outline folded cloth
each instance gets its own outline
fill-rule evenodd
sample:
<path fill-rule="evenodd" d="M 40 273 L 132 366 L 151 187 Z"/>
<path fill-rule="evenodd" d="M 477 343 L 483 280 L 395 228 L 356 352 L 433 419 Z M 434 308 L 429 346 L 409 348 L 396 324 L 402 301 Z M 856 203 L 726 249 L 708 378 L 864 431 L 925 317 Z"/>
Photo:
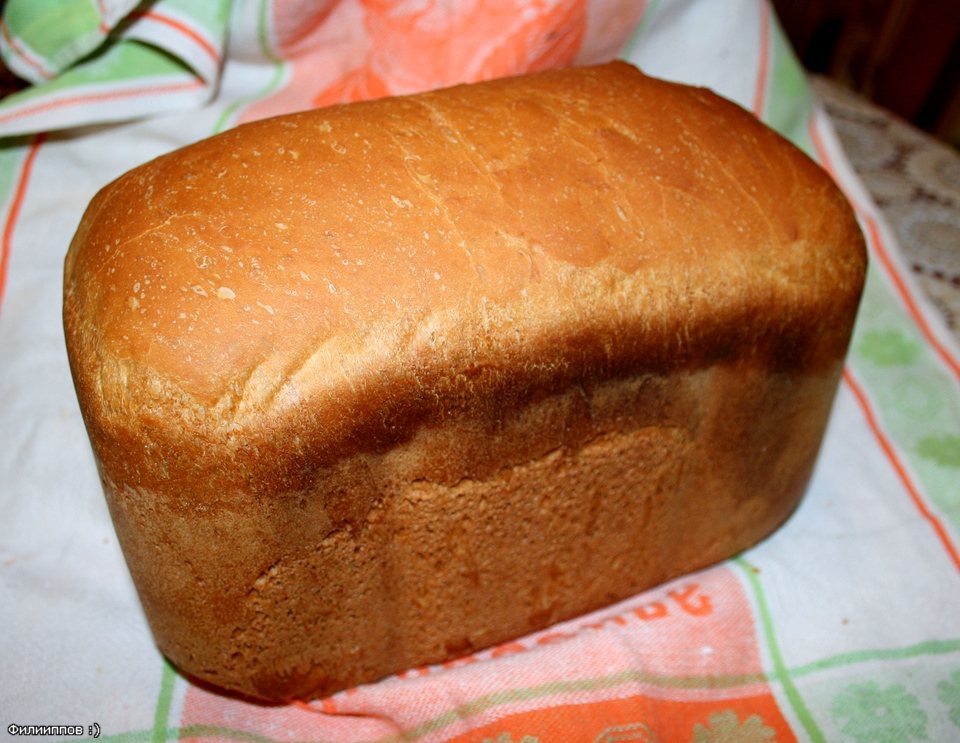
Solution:
<path fill-rule="evenodd" d="M 84 43 L 45 38 L 26 21 L 61 3 L 9 0 L 8 35 L 52 78 L 30 90 L 35 96 L 126 43 L 164 54 L 205 90 L 181 110 L 144 108 L 151 94 L 110 97 L 125 81 L 101 77 L 90 99 L 82 88 L 32 111 L 33 125 L 5 131 L 34 132 L 84 124 L 84 129 L 6 139 L 0 145 L 0 600 L 2 611 L 0 706 L 14 735 L 29 725 L 81 725 L 83 735 L 130 741 L 179 739 L 545 743 L 549 741 L 945 741 L 960 739 L 960 353 L 912 281 L 894 240 L 856 179 L 766 3 L 759 0 L 526 0 L 284 0 L 236 0 L 228 9 L 215 2 L 98 3 L 107 32 L 78 24 Z M 549 66 L 602 61 L 618 53 L 655 75 L 711 87 L 754 112 L 820 160 L 843 186 L 864 225 L 872 262 L 855 336 L 816 473 L 801 508 L 779 532 L 742 556 L 595 613 L 447 664 L 418 669 L 311 703 L 267 707 L 224 696 L 179 675 L 158 655 L 113 534 L 70 380 L 59 317 L 63 254 L 84 209 L 99 186 L 142 161 L 241 122 L 322 103 L 394 93 Z M 152 13 L 183 22 L 198 5 L 218 7 L 223 25 L 197 33 L 224 61 L 203 69 L 203 44 L 190 53 L 132 33 Z M 71 125 L 51 116 L 84 111 Z M 111 118 L 96 109 L 118 103 Z"/>
<path fill-rule="evenodd" d="M 0 102 L 0 137 L 130 119 L 201 107 L 218 93 L 232 8 L 236 26 L 229 53 L 237 61 L 293 62 L 290 78 L 266 110 L 290 110 L 419 90 L 572 64 L 612 59 L 636 23 L 645 4 L 620 0 L 501 0 L 495 3 L 399 2 L 380 0 L 287 1 L 282 3 L 218 0 L 158 0 L 152 3 L 120 0 L 8 0 L 0 29 L 0 53 L 9 68 L 35 85 Z M 250 117 L 262 116 L 266 112 L 254 105 Z"/>
<path fill-rule="evenodd" d="M 61 129 L 87 124 L 126 120 L 172 111 L 196 108 L 212 99 L 219 81 L 230 8 L 229 0 L 161 0 L 147 5 L 133 0 L 8 0 L 0 27 L 0 52 L 7 67 L 35 85 L 0 102 L 0 136 Z"/>

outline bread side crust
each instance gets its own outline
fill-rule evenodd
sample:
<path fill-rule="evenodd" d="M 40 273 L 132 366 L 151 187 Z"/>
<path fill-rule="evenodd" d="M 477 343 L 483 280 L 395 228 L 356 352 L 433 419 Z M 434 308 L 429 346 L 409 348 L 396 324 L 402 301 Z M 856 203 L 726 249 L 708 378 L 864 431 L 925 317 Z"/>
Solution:
<path fill-rule="evenodd" d="M 774 374 L 755 362 L 736 362 L 698 371 L 647 375 L 574 389 L 501 416 L 496 444 L 519 453 L 520 464 L 492 469 L 486 476 L 445 483 L 412 477 L 424 461 L 446 456 L 462 461 L 465 448 L 490 440 L 470 419 L 420 431 L 416 438 L 381 455 L 345 461 L 318 476 L 313 487 L 268 499 L 238 498 L 231 508 L 208 508 L 199 500 L 186 512 L 165 494 L 119 487 L 105 477 L 108 500 L 126 556 L 160 648 L 176 665 L 209 682 L 253 697 L 271 700 L 319 697 L 411 667 L 444 661 L 597 609 L 676 576 L 736 554 L 769 534 L 796 506 L 812 469 L 836 384 L 837 366 L 818 375 Z"/>

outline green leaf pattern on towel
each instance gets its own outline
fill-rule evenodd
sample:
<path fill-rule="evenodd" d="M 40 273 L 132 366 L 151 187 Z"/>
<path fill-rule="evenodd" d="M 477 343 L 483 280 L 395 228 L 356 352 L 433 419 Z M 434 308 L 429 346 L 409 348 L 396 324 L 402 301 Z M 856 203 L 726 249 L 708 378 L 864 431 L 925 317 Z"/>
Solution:
<path fill-rule="evenodd" d="M 847 686 L 837 695 L 832 706 L 832 714 L 840 730 L 858 743 L 908 743 L 913 740 L 927 740 L 927 715 L 921 707 L 916 696 L 908 692 L 899 684 L 882 687 L 875 681 Z"/>
<path fill-rule="evenodd" d="M 873 330 L 865 332 L 859 344 L 858 350 L 862 356 L 876 365 L 884 367 L 910 365 L 916 361 L 920 353 L 920 346 L 906 337 L 899 331 L 895 329 Z"/>
<path fill-rule="evenodd" d="M 943 355 L 925 340 L 924 335 L 900 304 L 889 300 L 893 288 L 885 273 L 874 264 L 868 272 L 862 303 L 847 362 L 847 368 L 866 393 L 876 424 L 905 467 L 911 479 L 946 528 L 960 534 L 960 490 L 956 485 L 960 461 L 960 400 L 957 396 L 954 371 Z"/>
<path fill-rule="evenodd" d="M 917 450 L 920 456 L 944 467 L 960 468 L 960 436 L 952 435 L 943 436 L 930 436 L 922 438 L 919 442 Z"/>
<path fill-rule="evenodd" d="M 698 723 L 694 726 L 692 743 L 774 743 L 776 739 L 775 730 L 765 725 L 760 717 L 756 715 L 749 716 L 742 723 L 734 711 L 728 710 L 710 715 L 707 726 Z"/>
<path fill-rule="evenodd" d="M 940 701 L 948 707 L 948 716 L 952 723 L 958 728 L 960 728 L 960 670 L 956 670 L 946 679 L 940 682 L 937 686 L 938 697 Z"/>

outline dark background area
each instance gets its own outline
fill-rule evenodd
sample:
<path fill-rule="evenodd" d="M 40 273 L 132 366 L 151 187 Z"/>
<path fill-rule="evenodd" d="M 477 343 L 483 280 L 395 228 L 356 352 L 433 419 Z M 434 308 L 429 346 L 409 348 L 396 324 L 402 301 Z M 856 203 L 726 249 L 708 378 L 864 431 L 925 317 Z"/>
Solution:
<path fill-rule="evenodd" d="M 804 66 L 811 72 L 824 75 L 956 147 L 960 147 L 960 0 L 771 0 L 781 22 Z"/>

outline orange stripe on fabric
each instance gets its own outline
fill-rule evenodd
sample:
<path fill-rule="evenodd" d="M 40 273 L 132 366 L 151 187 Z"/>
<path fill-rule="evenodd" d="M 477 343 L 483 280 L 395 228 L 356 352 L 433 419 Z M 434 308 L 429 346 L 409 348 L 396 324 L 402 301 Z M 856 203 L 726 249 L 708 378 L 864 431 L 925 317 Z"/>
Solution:
<path fill-rule="evenodd" d="M 842 190 L 847 199 L 864 219 L 869 235 L 872 251 L 892 283 L 897 294 L 921 333 L 953 375 L 960 381 L 960 363 L 954 358 L 949 350 L 934 334 L 903 277 L 898 270 L 885 245 L 876 219 L 866 212 L 843 186 L 838 178 L 821 135 L 817 128 L 815 120 L 811 117 L 809 125 L 809 132 L 821 163 Z"/>
<path fill-rule="evenodd" d="M 172 17 L 153 11 L 131 13 L 130 18 L 146 18 L 166 25 L 180 32 L 188 37 L 204 50 L 216 63 L 220 64 L 220 56 L 216 50 L 210 42 L 193 28 L 186 24 Z"/>
<path fill-rule="evenodd" d="M 23 59 L 27 63 L 32 67 L 45 79 L 52 79 L 53 75 L 45 68 L 41 62 L 37 59 L 14 38 L 4 20 L 0 19 L 0 31 L 7 42 Z"/>
<path fill-rule="evenodd" d="M 74 105 L 78 105 L 94 101 L 101 101 L 149 94 L 173 92 L 201 87 L 205 84 L 200 80 L 194 80 L 189 82 L 117 91 L 109 91 L 101 93 L 94 93 L 55 100 L 16 110 L 0 116 L 0 122 L 11 121 L 51 109 Z"/>
<path fill-rule="evenodd" d="M 756 83 L 753 105 L 753 112 L 757 118 L 762 118 L 763 111 L 765 106 L 767 82 L 769 77 L 770 57 L 770 12 L 767 0 L 758 0 L 760 13 L 760 27 L 758 73 Z"/>
<path fill-rule="evenodd" d="M 109 33 L 110 28 L 105 19 L 107 14 L 107 9 L 102 0 L 97 0 L 97 4 L 98 14 L 100 18 L 99 25 L 99 30 L 105 34 Z"/>
<path fill-rule="evenodd" d="M 0 242 L 0 306 L 2 306 L 6 283 L 8 266 L 11 249 L 13 235 L 29 182 L 34 162 L 46 135 L 42 133 L 35 137 L 22 166 L 19 178 L 7 217 Z"/>
<path fill-rule="evenodd" d="M 941 521 L 930 511 L 896 451 L 892 443 L 882 429 L 867 395 L 849 368 L 844 368 L 843 379 L 853 393 L 871 430 L 892 466 L 918 512 L 931 526 L 959 573 L 960 571 L 960 553 L 951 540 Z"/>

